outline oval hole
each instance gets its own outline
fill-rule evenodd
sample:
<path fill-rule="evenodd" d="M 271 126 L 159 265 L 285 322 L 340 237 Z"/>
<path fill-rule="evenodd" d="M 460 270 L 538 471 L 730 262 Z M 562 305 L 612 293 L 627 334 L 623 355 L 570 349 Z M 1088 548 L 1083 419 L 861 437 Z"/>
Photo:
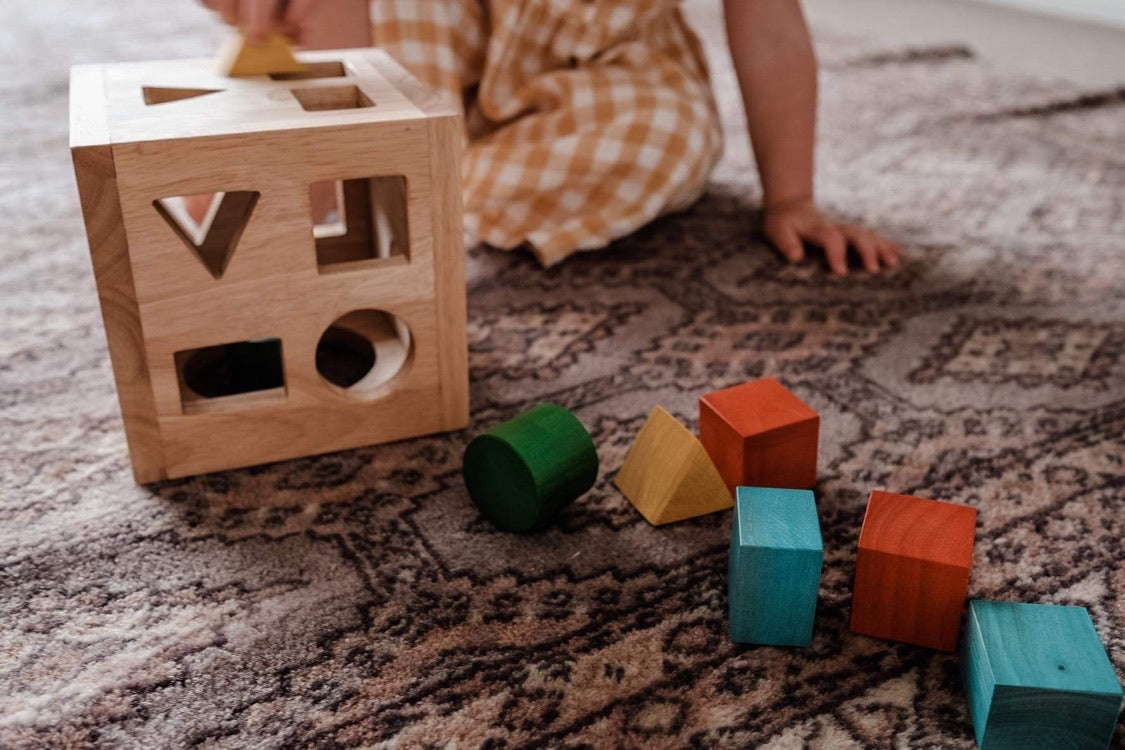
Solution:
<path fill-rule="evenodd" d="M 316 366 L 321 375 L 330 382 L 342 388 L 349 388 L 361 380 L 374 367 L 376 356 L 374 347 L 368 339 L 354 332 L 334 325 L 327 329 L 318 343 L 316 354 Z"/>
<path fill-rule="evenodd" d="M 321 336 L 316 349 L 316 368 L 326 381 L 350 394 L 362 397 L 367 396 L 391 380 L 403 370 L 410 358 L 412 343 L 409 329 L 399 318 L 383 310 L 357 310 L 340 317 L 329 326 Z"/>

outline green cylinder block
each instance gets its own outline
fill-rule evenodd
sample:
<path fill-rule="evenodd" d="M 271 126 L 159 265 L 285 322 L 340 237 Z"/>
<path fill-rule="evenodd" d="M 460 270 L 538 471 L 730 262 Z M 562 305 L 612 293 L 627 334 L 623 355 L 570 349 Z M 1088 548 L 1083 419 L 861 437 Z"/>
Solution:
<path fill-rule="evenodd" d="M 463 460 L 463 475 L 470 495 L 483 514 L 501 530 L 518 532 L 528 530 L 546 523 L 563 508 L 593 486 L 598 472 L 598 460 L 593 440 L 582 424 L 571 412 L 555 404 L 545 403 L 537 406 L 477 437 L 467 446 Z"/>

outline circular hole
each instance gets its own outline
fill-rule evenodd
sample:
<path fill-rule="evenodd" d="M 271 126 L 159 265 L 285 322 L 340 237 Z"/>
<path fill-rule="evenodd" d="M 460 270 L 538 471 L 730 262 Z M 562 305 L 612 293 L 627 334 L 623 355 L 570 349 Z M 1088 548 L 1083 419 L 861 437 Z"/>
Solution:
<path fill-rule="evenodd" d="M 327 328 L 319 340 L 316 351 L 316 366 L 319 373 L 330 383 L 350 393 L 362 395 L 383 385 L 396 376 L 407 364 L 412 349 L 409 329 L 399 318 L 383 310 L 357 310 L 340 317 Z"/>
<path fill-rule="evenodd" d="M 356 384 L 373 368 L 376 358 L 375 348 L 368 339 L 349 330 L 332 325 L 325 332 L 318 343 L 316 351 L 316 366 L 321 375 L 330 382 L 342 388 L 348 388 Z"/>

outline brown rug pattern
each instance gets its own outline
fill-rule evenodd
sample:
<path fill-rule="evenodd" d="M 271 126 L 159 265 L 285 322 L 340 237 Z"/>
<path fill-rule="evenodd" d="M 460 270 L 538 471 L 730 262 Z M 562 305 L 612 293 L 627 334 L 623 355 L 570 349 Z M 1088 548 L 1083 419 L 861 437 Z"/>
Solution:
<path fill-rule="evenodd" d="M 882 228 L 909 247 L 904 269 L 894 275 L 833 281 L 817 266 L 786 267 L 753 230 L 757 195 L 729 67 L 716 62 L 716 85 L 729 126 L 728 152 L 709 195 L 688 213 L 662 220 L 604 253 L 585 255 L 545 273 L 525 255 L 476 250 L 469 262 L 473 426 L 465 432 L 139 488 L 131 480 L 66 148 L 66 62 L 209 54 L 218 31 L 191 2 L 82 4 L 45 0 L 0 7 L 0 142 L 4 143 L 0 215 L 7 230 L 0 267 L 0 747 L 886 748 L 974 746 L 954 656 L 848 634 L 847 620 L 856 541 L 868 489 L 878 487 L 967 503 L 981 509 L 970 595 L 1088 606 L 1120 675 L 1125 667 L 1125 98 L 996 71 L 956 44 L 924 50 L 820 34 L 823 88 L 820 192 L 827 207 Z M 726 639 L 726 565 L 730 512 L 653 530 L 610 484 L 648 410 L 658 402 L 695 427 L 699 393 L 763 375 L 777 376 L 822 414 L 819 502 L 826 551 L 815 642 L 806 650 L 734 646 Z M 479 518 L 460 483 L 460 452 L 476 433 L 546 398 L 573 409 L 594 434 L 603 466 L 598 484 L 550 529 L 526 537 L 498 533 Z M 702 19 L 716 52 L 714 18 Z"/>

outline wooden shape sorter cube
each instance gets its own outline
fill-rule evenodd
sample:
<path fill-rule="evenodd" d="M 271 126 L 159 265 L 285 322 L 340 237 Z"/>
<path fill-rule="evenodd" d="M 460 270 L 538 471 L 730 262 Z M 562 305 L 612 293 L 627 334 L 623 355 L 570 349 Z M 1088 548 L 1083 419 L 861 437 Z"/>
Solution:
<path fill-rule="evenodd" d="M 875 490 L 870 495 L 859 539 L 851 616 L 851 630 L 862 634 L 920 645 L 950 652 L 955 649 L 969 580 L 975 533 L 976 509 L 968 506 Z"/>
<path fill-rule="evenodd" d="M 819 415 L 773 378 L 762 379 L 703 395 L 700 400 L 699 436 L 702 442 L 732 493 L 736 486 L 752 486 L 809 489 L 815 486 L 819 429 Z"/>
<path fill-rule="evenodd" d="M 729 630 L 732 641 L 757 644 L 808 646 L 811 642 L 823 556 L 823 546 L 814 498 L 812 491 L 739 486 L 733 523 L 728 575 Z"/>
<path fill-rule="evenodd" d="M 466 313 L 459 154 L 462 131 L 460 114 L 377 49 L 304 53 L 302 73 L 232 79 L 217 75 L 213 60 L 75 66 L 71 78 L 71 149 L 134 474 L 140 483 L 331 451 L 463 427 L 468 423 Z"/>
<path fill-rule="evenodd" d="M 974 600 L 969 602 L 966 634 L 961 651 L 961 670 L 977 741 L 981 750 L 1008 750 L 1016 748 L 1071 748 L 1075 750 L 1103 750 L 1110 744 L 1122 702 L 1122 688 L 1086 609 L 1081 607 Z"/>
<path fill-rule="evenodd" d="M 733 505 L 731 495 L 708 455 L 696 437 L 667 411 L 658 406 L 653 409 L 633 444 L 615 480 L 617 487 L 652 525 L 661 525 L 729 508 Z"/>

